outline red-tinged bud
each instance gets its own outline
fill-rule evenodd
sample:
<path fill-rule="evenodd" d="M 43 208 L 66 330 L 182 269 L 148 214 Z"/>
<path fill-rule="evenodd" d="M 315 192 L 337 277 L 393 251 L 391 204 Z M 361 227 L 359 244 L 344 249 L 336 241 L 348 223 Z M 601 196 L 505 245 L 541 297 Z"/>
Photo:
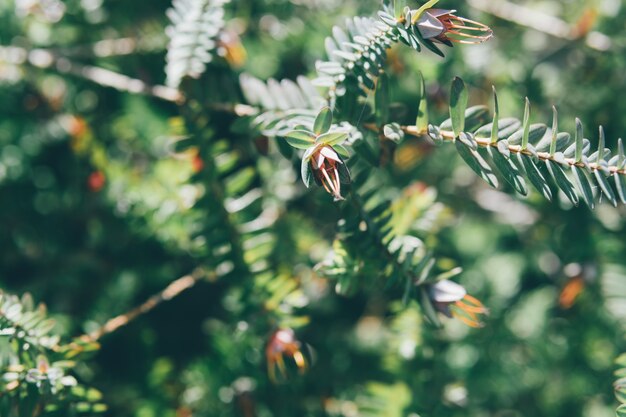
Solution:
<path fill-rule="evenodd" d="M 468 326 L 476 328 L 484 326 L 479 315 L 486 315 L 490 312 L 479 300 L 468 294 L 464 287 L 452 281 L 446 280 L 442 280 L 431 286 L 429 290 L 429 294 L 435 308 L 441 313 L 450 318 L 456 318 Z"/>
<path fill-rule="evenodd" d="M 287 379 L 287 368 L 285 362 L 285 357 L 292 359 L 301 374 L 307 369 L 307 362 L 301 348 L 301 343 L 296 339 L 294 330 L 287 328 L 275 331 L 271 336 L 266 347 L 266 357 L 269 377 L 274 382 L 278 381 L 276 370 L 279 372 L 282 380 Z"/>
<path fill-rule="evenodd" d="M 322 145 L 315 149 L 311 156 L 310 163 L 314 178 L 317 184 L 323 186 L 327 192 L 334 196 L 336 200 L 343 200 L 341 193 L 341 183 L 350 183 L 349 173 L 342 159 L 332 147 L 328 145 Z"/>
<path fill-rule="evenodd" d="M 428 9 L 421 14 L 415 23 L 420 33 L 424 39 L 432 39 L 452 47 L 452 42 L 467 44 L 477 44 L 486 41 L 492 37 L 493 33 L 489 27 L 481 23 L 454 15 L 455 10 L 433 9 Z"/>

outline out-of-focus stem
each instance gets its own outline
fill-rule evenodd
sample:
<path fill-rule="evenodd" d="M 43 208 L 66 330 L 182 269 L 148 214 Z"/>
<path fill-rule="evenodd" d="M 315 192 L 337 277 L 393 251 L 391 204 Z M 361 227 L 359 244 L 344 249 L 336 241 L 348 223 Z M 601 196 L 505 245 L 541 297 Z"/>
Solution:
<path fill-rule="evenodd" d="M 61 73 L 71 74 L 91 81 L 103 86 L 111 87 L 121 91 L 152 96 L 168 101 L 177 102 L 182 100 L 183 96 L 179 90 L 161 85 L 150 85 L 141 80 L 129 77 L 104 68 L 76 63 L 57 53 L 46 49 L 34 49 L 30 50 L 17 46 L 0 46 L 0 60 L 14 65 L 21 65 L 25 64 L 44 69 L 52 68 Z"/>
<path fill-rule="evenodd" d="M 140 316 L 149 312 L 165 301 L 168 301 L 176 297 L 185 291 L 191 288 L 201 280 L 205 279 L 210 280 L 216 277 L 214 273 L 210 274 L 203 270 L 199 269 L 189 274 L 181 277 L 172 282 L 163 290 L 147 299 L 145 302 L 127 312 L 110 319 L 98 329 L 88 334 L 81 337 L 81 339 L 93 342 L 97 341 L 105 335 L 112 333 L 125 326 Z"/>

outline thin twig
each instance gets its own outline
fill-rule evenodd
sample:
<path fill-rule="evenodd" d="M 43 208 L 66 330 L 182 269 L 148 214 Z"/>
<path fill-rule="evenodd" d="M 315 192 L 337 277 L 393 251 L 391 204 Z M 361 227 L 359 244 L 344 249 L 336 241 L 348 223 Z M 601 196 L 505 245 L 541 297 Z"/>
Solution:
<path fill-rule="evenodd" d="M 536 152 L 536 154 L 526 149 L 522 149 L 520 145 L 509 145 L 508 146 L 509 151 L 513 153 L 519 153 L 530 156 L 535 156 L 542 160 L 549 160 L 560 164 L 549 152 Z M 573 158 L 563 158 L 568 165 L 586 168 L 593 170 L 603 171 L 603 169 L 598 163 L 590 162 L 586 164 L 582 162 L 578 162 Z M 401 126 L 400 129 L 406 134 L 414 137 L 421 138 L 428 135 L 427 131 L 418 129 L 416 126 Z M 490 139 L 474 138 L 478 146 L 486 148 L 490 146 L 498 148 L 497 142 L 492 143 Z M 446 141 L 452 142 L 457 140 L 453 131 L 439 131 L 442 138 Z M 626 175 L 626 168 L 621 169 L 617 166 L 610 166 L 606 169 L 612 174 L 617 174 Z M 374 132 L 380 132 L 380 130 L 375 124 L 369 123 L 362 127 Z"/>
<path fill-rule="evenodd" d="M 119 91 L 147 95 L 173 102 L 181 102 L 184 98 L 183 94 L 177 89 L 161 85 L 149 85 L 142 81 L 104 68 L 76 63 L 63 56 L 49 49 L 38 49 L 28 50 L 22 47 L 10 46 L 0 46 L 0 62 L 5 62 L 14 65 L 21 65 L 28 64 L 38 68 L 53 68 L 62 73 L 71 74 L 88 80 L 103 86 L 115 88 Z M 208 105 L 211 110 L 234 114 L 240 117 L 256 115 L 261 111 L 259 108 L 244 104 L 230 104 L 212 103 Z M 117 42 L 124 40 L 120 38 Z"/>
<path fill-rule="evenodd" d="M 177 89 L 160 85 L 151 86 L 140 80 L 102 68 L 74 63 L 64 58 L 60 58 L 57 62 L 57 70 L 62 73 L 67 73 L 87 79 L 100 85 L 114 88 L 120 91 L 132 93 L 148 95 L 154 97 L 173 102 L 180 102 L 183 98 L 182 93 Z"/>
<path fill-rule="evenodd" d="M 586 44 L 591 48 L 600 51 L 608 51 L 612 46 L 612 42 L 610 37 L 597 31 L 590 31 L 587 33 L 580 33 L 579 28 L 575 25 L 571 25 L 559 18 L 504 0 L 468 0 L 469 4 L 473 7 L 484 12 L 491 14 L 497 17 L 550 35 L 561 39 L 570 40 L 574 40 L 584 37 Z"/>
<path fill-rule="evenodd" d="M 153 295 L 140 305 L 123 314 L 117 316 L 110 319 L 98 329 L 88 334 L 81 337 L 80 339 L 91 342 L 95 342 L 104 336 L 112 333 L 139 317 L 149 312 L 165 301 L 169 301 L 188 289 L 192 288 L 195 284 L 204 279 L 210 280 L 216 277 L 216 273 L 208 273 L 200 268 L 190 274 L 180 277 L 168 285 L 165 289 L 158 293 Z"/>

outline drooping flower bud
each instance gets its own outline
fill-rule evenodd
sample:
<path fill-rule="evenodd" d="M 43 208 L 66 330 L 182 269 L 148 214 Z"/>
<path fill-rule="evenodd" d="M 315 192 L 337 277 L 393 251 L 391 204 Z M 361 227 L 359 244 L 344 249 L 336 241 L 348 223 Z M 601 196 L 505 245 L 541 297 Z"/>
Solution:
<path fill-rule="evenodd" d="M 484 326 L 479 316 L 488 314 L 488 309 L 477 299 L 469 295 L 464 287 L 450 280 L 442 280 L 432 285 L 429 289 L 429 295 L 436 309 L 441 313 L 450 318 L 455 317 L 468 326 L 476 328 Z"/>
<path fill-rule="evenodd" d="M 341 183 L 350 183 L 350 179 L 349 172 L 342 159 L 332 147 L 328 145 L 322 145 L 315 148 L 312 154 L 309 162 L 313 173 L 313 178 L 317 184 L 324 187 L 326 191 L 332 195 L 338 200 L 343 200 L 341 193 Z"/>
<path fill-rule="evenodd" d="M 276 370 L 280 373 L 281 379 L 287 379 L 287 368 L 285 362 L 285 357 L 291 358 L 297 367 L 300 373 L 304 373 L 307 367 L 307 362 L 301 348 L 301 344 L 297 339 L 292 329 L 287 328 L 277 330 L 272 334 L 266 347 L 266 357 L 269 377 L 274 382 L 278 381 Z"/>
<path fill-rule="evenodd" d="M 455 10 L 435 9 L 426 9 L 419 17 L 415 23 L 420 33 L 424 39 L 432 39 L 452 47 L 452 42 L 467 44 L 474 44 L 481 43 L 491 38 L 493 34 L 492 30 L 487 26 L 478 22 L 454 15 Z"/>

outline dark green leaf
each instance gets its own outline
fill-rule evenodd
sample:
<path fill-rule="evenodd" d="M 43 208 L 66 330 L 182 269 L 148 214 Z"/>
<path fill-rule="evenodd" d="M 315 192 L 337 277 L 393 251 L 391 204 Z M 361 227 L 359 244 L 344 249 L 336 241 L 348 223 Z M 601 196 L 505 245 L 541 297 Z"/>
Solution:
<path fill-rule="evenodd" d="M 479 147 L 476 141 L 472 135 L 462 132 L 459 136 L 457 140 L 461 141 L 465 145 L 473 150 L 475 150 Z"/>
<path fill-rule="evenodd" d="M 405 279 L 405 287 L 403 293 L 402 300 L 402 304 L 403 306 L 407 306 L 414 295 L 415 290 L 415 286 L 410 277 L 411 276 L 407 276 Z"/>
<path fill-rule="evenodd" d="M 468 108 L 465 112 L 465 130 L 469 132 L 473 132 L 486 122 L 488 120 L 489 112 L 488 108 L 483 105 L 479 105 Z"/>
<path fill-rule="evenodd" d="M 396 26 L 397 22 L 396 18 L 382 11 L 378 11 L 378 15 L 383 22 L 389 26 L 394 27 Z"/>
<path fill-rule="evenodd" d="M 316 135 L 320 135 L 324 133 L 328 132 L 332 124 L 333 117 L 331 109 L 328 107 L 323 107 L 317 116 L 314 123 L 314 132 Z"/>
<path fill-rule="evenodd" d="M 316 139 L 316 143 L 330 145 L 328 146 L 340 145 L 349 138 L 349 134 L 345 132 L 330 132 L 321 135 Z"/>
<path fill-rule="evenodd" d="M 496 89 L 492 86 L 494 101 L 494 114 L 492 123 L 491 134 L 491 143 L 497 142 L 499 138 L 499 106 Z"/>
<path fill-rule="evenodd" d="M 608 180 L 604 173 L 597 169 L 593 173 L 597 182 L 599 185 L 602 192 L 607 198 L 613 206 L 617 207 L 617 200 L 613 191 L 611 188 Z"/>
<path fill-rule="evenodd" d="M 378 126 L 383 126 L 387 124 L 389 120 L 389 109 L 390 105 L 389 92 L 388 79 L 387 75 L 384 73 L 379 76 L 376 87 L 375 96 L 375 111 L 376 121 Z"/>
<path fill-rule="evenodd" d="M 313 179 L 313 172 L 310 161 L 310 158 L 303 158 L 301 162 L 301 172 L 302 180 L 305 186 L 308 188 L 310 187 L 312 179 Z"/>
<path fill-rule="evenodd" d="M 420 71 L 418 74 L 418 88 L 419 92 L 418 109 L 416 121 L 416 127 L 419 131 L 423 132 L 427 132 L 429 123 L 428 113 L 426 92 L 424 79 Z"/>
<path fill-rule="evenodd" d="M 521 149 L 524 150 L 527 148 L 529 142 L 530 122 L 530 102 L 526 96 L 525 103 L 525 108 L 523 122 L 523 133 L 522 138 Z M 509 140 L 510 143 L 513 143 L 513 140 Z"/>
<path fill-rule="evenodd" d="M 341 158 L 347 159 L 350 157 L 350 153 L 344 146 L 340 145 L 334 145 L 333 147 L 334 149 Z"/>
<path fill-rule="evenodd" d="M 513 134 L 520 128 L 522 124 L 518 119 L 514 118 L 503 118 L 498 121 L 498 140 L 502 140 L 507 139 Z M 490 123 L 478 129 L 475 133 L 475 137 L 483 139 L 490 139 L 493 129 L 493 123 Z"/>
<path fill-rule="evenodd" d="M 296 130 L 288 133 L 285 136 L 286 141 L 293 147 L 299 149 L 307 149 L 315 144 L 315 136 L 308 131 L 300 130 Z"/>
<path fill-rule="evenodd" d="M 431 323 L 437 327 L 441 327 L 441 322 L 435 309 L 430 298 L 428 293 L 428 289 L 421 287 L 420 290 L 420 306 L 422 307 L 422 311 L 425 316 Z"/>
<path fill-rule="evenodd" d="M 557 150 L 558 140 L 558 113 L 555 106 L 553 106 L 553 115 L 552 136 L 550 148 L 550 155 L 553 156 Z"/>
<path fill-rule="evenodd" d="M 615 180 L 616 188 L 618 192 L 618 194 L 622 203 L 626 204 L 626 176 L 617 172 L 613 174 Z"/>
<path fill-rule="evenodd" d="M 465 112 L 465 131 L 471 132 L 475 130 L 485 122 L 487 118 L 488 114 L 488 110 L 486 106 L 481 105 L 468 108 Z M 445 131 L 449 131 L 453 130 L 452 126 L 452 122 L 450 118 L 449 118 L 440 125 L 440 129 Z"/>
<path fill-rule="evenodd" d="M 556 141 L 553 140 L 554 136 L 552 135 L 548 136 L 544 136 L 536 145 L 537 151 L 542 152 L 546 152 L 550 151 L 552 157 L 558 152 L 565 150 L 570 144 L 571 140 L 571 135 L 566 132 L 561 132 L 556 135 Z M 552 153 L 552 149 L 556 150 Z"/>
<path fill-rule="evenodd" d="M 573 143 L 564 150 L 564 157 L 567 158 L 574 158 L 575 156 L 578 145 L 576 141 Z M 582 150 L 581 154 L 583 155 L 587 155 L 591 147 L 591 142 L 587 139 L 583 139 L 582 142 Z"/>
<path fill-rule="evenodd" d="M 451 89 L 449 110 L 452 122 L 452 127 L 456 138 L 465 130 L 465 112 L 468 100 L 468 93 L 462 78 L 455 77 L 452 83 Z"/>
<path fill-rule="evenodd" d="M 583 126 L 581 121 L 576 117 L 576 123 L 575 146 L 575 162 L 577 163 L 582 160 L 583 152 Z"/>
<path fill-rule="evenodd" d="M 429 255 L 427 255 L 422 258 L 418 264 L 415 269 L 415 273 L 419 274 L 416 283 L 420 284 L 424 282 L 428 279 L 433 268 L 437 260 L 433 258 Z"/>
<path fill-rule="evenodd" d="M 556 184 L 563 192 L 566 196 L 574 205 L 578 205 L 579 199 L 574 186 L 571 181 L 567 177 L 562 167 L 557 163 L 553 161 L 547 160 L 545 162 L 548 170 L 554 179 Z"/>
<path fill-rule="evenodd" d="M 528 192 L 524 178 L 512 161 L 497 150 L 496 148 L 489 146 L 486 150 L 494 163 L 495 167 L 508 184 L 509 183 L 515 190 L 515 191 L 525 196 Z"/>
<path fill-rule="evenodd" d="M 418 30 L 415 30 L 415 32 L 416 36 L 420 38 L 422 44 L 428 49 L 441 57 L 445 57 L 445 55 L 437 46 L 434 42 L 429 39 L 423 39 L 420 34 Z"/>
<path fill-rule="evenodd" d="M 605 137 L 604 130 L 602 126 L 599 126 L 599 138 L 598 149 L 595 162 L 599 164 L 601 159 L 603 159 L 605 148 Z"/>
<path fill-rule="evenodd" d="M 278 137 L 276 137 L 276 145 L 279 151 L 285 158 L 290 159 L 292 158 L 294 153 L 294 149 L 287 141 L 282 138 Z"/>
<path fill-rule="evenodd" d="M 338 170 L 340 181 L 343 184 L 350 184 L 351 182 L 351 178 L 349 170 L 345 164 L 346 163 L 340 163 L 342 164 L 338 164 Z"/>
<path fill-rule="evenodd" d="M 538 168 L 532 157 L 526 155 L 522 155 L 521 159 L 527 174 L 528 178 L 535 188 L 547 199 L 551 201 L 552 197 L 552 193 L 548 184 L 545 178 Z"/>
<path fill-rule="evenodd" d="M 460 141 L 456 141 L 455 144 L 458 152 L 465 162 L 467 163 L 469 167 L 494 188 L 498 188 L 498 181 L 491 168 L 478 152 L 469 148 Z"/>
<path fill-rule="evenodd" d="M 593 190 L 589 179 L 584 169 L 578 166 L 572 164 L 572 170 L 574 174 L 574 180 L 579 190 L 579 191 L 587 205 L 592 209 L 595 207 L 595 203 Z"/>
<path fill-rule="evenodd" d="M 547 125 L 538 123 L 540 124 L 533 124 L 527 127 L 517 131 L 508 138 L 509 144 L 514 145 L 521 145 L 523 150 L 528 147 L 528 143 L 533 144 L 539 142 L 544 136 L 547 130 Z M 523 145 L 525 135 L 527 135 L 527 141 L 526 146 Z"/>

